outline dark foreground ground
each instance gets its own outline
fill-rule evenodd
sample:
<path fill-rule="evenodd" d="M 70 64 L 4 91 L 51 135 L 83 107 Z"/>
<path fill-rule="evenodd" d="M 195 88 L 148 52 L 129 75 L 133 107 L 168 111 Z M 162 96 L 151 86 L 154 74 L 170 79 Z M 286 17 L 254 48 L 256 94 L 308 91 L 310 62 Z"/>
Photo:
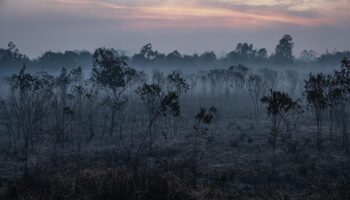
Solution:
<path fill-rule="evenodd" d="M 180 123 L 176 134 L 170 132 L 165 136 L 159 133 L 151 152 L 146 144 L 142 149 L 137 171 L 135 169 L 135 156 L 141 134 L 146 126 L 141 123 L 133 128 L 124 129 L 125 138 L 121 141 L 115 136 L 107 136 L 85 143 L 80 152 L 76 151 L 74 145 L 68 145 L 53 159 L 50 147 L 46 146 L 43 141 L 50 141 L 46 136 L 37 137 L 38 143 L 42 142 L 41 146 L 34 148 L 30 157 L 30 170 L 27 176 L 23 177 L 23 165 L 20 154 L 16 155 L 1 154 L 0 168 L 1 172 L 0 187 L 0 199 L 84 199 L 88 200 L 103 199 L 123 199 L 127 200 L 140 199 L 160 200 L 167 199 L 344 199 L 350 199 L 350 156 L 342 150 L 340 133 L 336 128 L 333 141 L 324 140 L 321 153 L 317 153 L 315 146 L 315 128 L 311 120 L 302 119 L 297 132 L 293 137 L 281 136 L 278 142 L 278 149 L 273 157 L 269 136 L 270 121 L 264 120 L 257 126 L 250 121 L 221 116 L 221 120 L 213 125 L 208 133 L 199 137 L 198 142 L 198 154 L 197 159 L 193 159 L 193 151 L 194 139 L 191 135 L 192 130 L 189 119 L 182 119 Z M 6 140 L 4 136 L 1 144 L 5 150 Z M 130 132 L 138 132 L 132 138 Z"/>

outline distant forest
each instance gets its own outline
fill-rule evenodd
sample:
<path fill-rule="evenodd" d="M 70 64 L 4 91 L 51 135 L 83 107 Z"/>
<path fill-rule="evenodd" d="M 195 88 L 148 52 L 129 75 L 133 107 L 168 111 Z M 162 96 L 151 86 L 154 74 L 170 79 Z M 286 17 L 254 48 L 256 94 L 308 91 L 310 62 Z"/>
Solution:
<path fill-rule="evenodd" d="M 141 67 L 178 67 L 178 68 L 207 66 L 212 67 L 226 67 L 235 64 L 242 64 L 252 66 L 274 66 L 278 67 L 289 66 L 316 66 L 329 67 L 338 66 L 340 60 L 346 57 L 350 57 L 350 51 L 341 51 L 326 52 L 320 55 L 312 50 L 303 50 L 299 56 L 295 56 L 293 52 L 294 44 L 292 36 L 285 34 L 278 42 L 273 53 L 269 56 L 266 48 L 255 48 L 253 44 L 245 43 L 238 43 L 233 51 L 229 52 L 225 55 L 221 56 L 216 55 L 213 51 L 206 51 L 200 54 L 195 53 L 191 55 L 181 54 L 177 49 L 168 54 L 165 54 L 153 49 L 150 43 L 143 46 L 138 53 L 131 56 L 124 56 L 130 66 Z M 37 58 L 31 59 L 20 51 L 13 42 L 10 41 L 7 48 L 0 48 L 0 69 L 16 66 L 20 67 L 24 63 L 28 66 L 49 69 L 58 69 L 62 67 L 71 68 L 79 66 L 84 67 L 91 67 L 92 53 L 86 50 L 78 51 L 69 51 L 59 52 L 47 51 Z"/>

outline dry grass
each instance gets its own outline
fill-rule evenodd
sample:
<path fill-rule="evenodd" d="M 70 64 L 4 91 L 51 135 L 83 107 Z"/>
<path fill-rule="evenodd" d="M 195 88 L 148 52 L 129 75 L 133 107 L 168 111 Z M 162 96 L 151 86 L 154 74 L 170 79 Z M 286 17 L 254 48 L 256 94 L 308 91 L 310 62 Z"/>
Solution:
<path fill-rule="evenodd" d="M 180 180 L 175 176 L 169 173 L 161 175 L 143 172 L 136 173 L 132 171 L 122 168 L 115 169 L 88 169 L 72 174 L 59 174 L 61 173 L 50 174 L 39 172 L 25 179 L 20 179 L 15 182 L 8 182 L 3 198 L 8 199 L 65 199 L 106 200 L 110 199 L 127 200 L 138 200 L 145 199 L 160 200 L 193 199 L 193 195 L 190 189 Z"/>

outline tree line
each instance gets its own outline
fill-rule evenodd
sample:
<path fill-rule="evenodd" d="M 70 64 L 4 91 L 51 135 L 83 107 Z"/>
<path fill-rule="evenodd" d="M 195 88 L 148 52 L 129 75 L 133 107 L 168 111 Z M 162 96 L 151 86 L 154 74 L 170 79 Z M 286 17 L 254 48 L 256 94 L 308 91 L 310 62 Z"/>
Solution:
<path fill-rule="evenodd" d="M 312 50 L 304 50 L 297 58 L 293 52 L 294 44 L 292 36 L 285 34 L 278 42 L 273 53 L 269 55 L 266 48 L 255 48 L 253 44 L 245 43 L 238 43 L 234 49 L 226 54 L 221 56 L 216 55 L 214 51 L 206 51 L 200 54 L 196 53 L 191 55 L 185 54 L 181 54 L 177 49 L 167 54 L 154 50 L 151 43 L 144 45 L 138 52 L 131 56 L 126 56 L 126 61 L 129 65 L 145 67 L 149 66 L 156 67 L 163 67 L 167 66 L 174 67 L 209 66 L 228 66 L 234 64 L 239 64 L 252 65 L 256 64 L 268 66 L 275 66 L 310 65 L 335 66 L 343 57 L 350 57 L 350 51 L 341 52 L 337 51 L 330 52 L 328 51 L 320 55 Z M 37 58 L 31 59 L 27 56 L 21 53 L 14 43 L 11 41 L 6 49 L 0 49 L 0 67 L 8 67 L 16 65 L 20 65 L 25 62 L 28 66 L 47 67 L 57 68 L 57 66 L 71 68 L 78 66 L 89 67 L 93 54 L 88 51 L 71 51 L 59 52 L 47 51 Z"/>

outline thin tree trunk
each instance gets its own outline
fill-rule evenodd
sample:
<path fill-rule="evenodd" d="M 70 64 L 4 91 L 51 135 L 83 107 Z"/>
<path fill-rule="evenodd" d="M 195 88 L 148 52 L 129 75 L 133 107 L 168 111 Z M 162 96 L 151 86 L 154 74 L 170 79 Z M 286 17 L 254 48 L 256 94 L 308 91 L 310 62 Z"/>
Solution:
<path fill-rule="evenodd" d="M 151 128 L 149 127 L 152 127 L 153 122 L 153 118 L 152 120 L 150 120 L 148 127 L 148 131 L 144 135 L 141 140 L 141 142 L 138 148 L 135 158 L 134 170 L 137 172 L 138 168 L 139 157 L 140 155 L 141 148 L 145 142 L 148 135 L 149 137 L 151 134 Z M 151 148 L 151 145 L 150 146 Z"/>
<path fill-rule="evenodd" d="M 25 137 L 23 138 L 25 138 L 24 151 L 24 169 L 23 176 L 26 177 L 28 176 L 28 149 L 29 137 L 28 133 L 25 133 Z"/>
<path fill-rule="evenodd" d="M 111 121 L 109 132 L 109 136 L 113 136 L 114 129 L 115 125 L 115 116 L 116 112 L 114 108 L 112 108 Z"/>
<path fill-rule="evenodd" d="M 330 127 L 329 132 L 329 140 L 332 141 L 333 139 L 333 106 L 331 106 L 330 109 L 330 114 L 329 112 L 330 116 L 330 126 L 329 129 Z"/>
<path fill-rule="evenodd" d="M 321 115 L 319 110 L 316 114 L 317 128 L 317 148 L 319 154 L 321 151 Z"/>
<path fill-rule="evenodd" d="M 273 153 L 272 164 L 272 168 L 275 169 L 276 159 L 276 154 L 275 156 L 276 152 L 277 138 L 278 137 L 277 122 L 277 116 L 274 115 L 273 118 L 273 128 L 272 133 L 273 139 L 272 143 L 273 142 L 272 146 L 273 144 Z"/>
<path fill-rule="evenodd" d="M 148 130 L 149 128 L 149 150 L 151 154 L 152 151 L 152 147 L 153 141 L 152 130 L 153 122 L 150 122 L 149 125 Z"/>
<path fill-rule="evenodd" d="M 342 122 L 343 126 L 343 149 L 346 151 L 348 151 L 348 141 L 347 126 L 347 116 L 346 105 L 344 105 L 343 112 L 343 124 Z"/>
<path fill-rule="evenodd" d="M 193 180 L 193 184 L 196 189 L 197 181 L 197 153 L 198 149 L 197 151 L 198 147 L 198 133 L 199 135 L 198 131 L 196 134 L 194 147 L 194 151 L 193 166 L 193 176 L 194 176 Z"/>

